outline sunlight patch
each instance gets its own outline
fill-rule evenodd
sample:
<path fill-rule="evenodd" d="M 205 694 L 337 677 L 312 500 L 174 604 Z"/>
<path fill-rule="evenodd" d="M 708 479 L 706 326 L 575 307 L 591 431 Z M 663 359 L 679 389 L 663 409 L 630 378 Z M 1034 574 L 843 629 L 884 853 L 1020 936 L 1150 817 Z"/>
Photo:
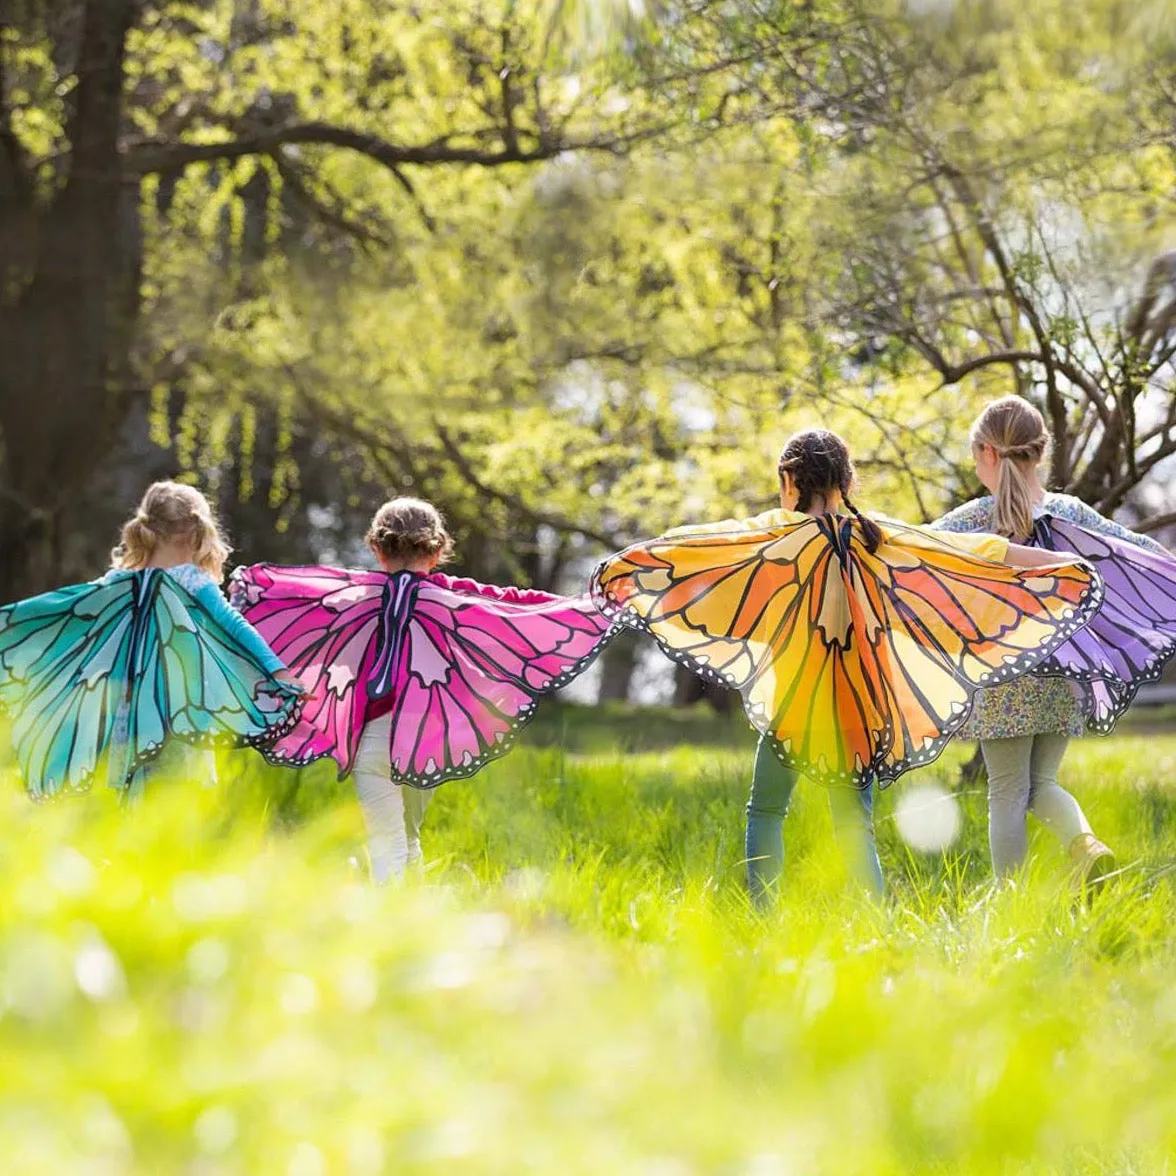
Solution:
<path fill-rule="evenodd" d="M 961 817 L 956 798 L 939 784 L 918 784 L 907 789 L 898 801 L 895 817 L 899 833 L 903 840 L 915 850 L 928 853 L 941 852 L 954 843 L 960 833 Z"/>
<path fill-rule="evenodd" d="M 94 938 L 83 946 L 77 953 L 74 964 L 76 982 L 80 991 L 92 1001 L 100 1002 L 119 998 L 127 993 L 125 977 L 120 960 L 102 939 Z"/>

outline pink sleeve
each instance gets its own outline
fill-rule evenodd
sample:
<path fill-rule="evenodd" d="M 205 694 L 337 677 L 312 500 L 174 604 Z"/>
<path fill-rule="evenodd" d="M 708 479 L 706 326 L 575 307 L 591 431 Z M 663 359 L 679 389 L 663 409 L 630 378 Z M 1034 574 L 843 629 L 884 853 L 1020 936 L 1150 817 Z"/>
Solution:
<path fill-rule="evenodd" d="M 565 601 L 567 598 L 537 590 L 508 586 L 487 585 L 471 579 L 450 577 L 441 573 L 434 573 L 427 578 L 439 586 L 456 592 L 472 594 L 506 603 L 529 605 L 533 604 L 537 605 Z"/>

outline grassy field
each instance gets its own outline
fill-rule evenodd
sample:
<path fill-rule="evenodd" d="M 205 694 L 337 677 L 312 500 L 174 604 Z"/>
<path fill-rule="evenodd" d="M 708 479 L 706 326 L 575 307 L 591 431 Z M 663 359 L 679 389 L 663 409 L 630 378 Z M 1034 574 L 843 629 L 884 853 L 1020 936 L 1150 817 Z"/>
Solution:
<path fill-rule="evenodd" d="M 1167 1173 L 1176 1137 L 1176 737 L 1138 734 L 1075 745 L 1063 772 L 1126 867 L 1111 890 L 1089 907 L 1072 901 L 1059 848 L 1035 833 L 1032 869 L 1015 887 L 992 887 L 984 851 L 982 794 L 963 793 L 963 835 L 945 855 L 915 854 L 899 838 L 893 813 L 906 781 L 880 800 L 878 829 L 891 895 L 875 906 L 848 887 L 821 791 L 803 785 L 789 819 L 786 894 L 771 916 L 756 915 L 743 898 L 740 835 L 752 740 L 733 724 L 708 716 L 548 710 L 525 746 L 472 781 L 442 787 L 427 817 L 425 879 L 380 891 L 363 881 L 361 820 L 349 790 L 325 770 L 272 774 L 251 753 L 233 759 L 216 788 L 182 780 L 161 784 L 138 810 L 123 813 L 103 794 L 34 808 L 12 787 L 0 790 L 0 1171 L 23 1174 L 510 1174 L 805 1176 L 822 1173 Z M 921 775 L 952 786 L 964 747 Z"/>

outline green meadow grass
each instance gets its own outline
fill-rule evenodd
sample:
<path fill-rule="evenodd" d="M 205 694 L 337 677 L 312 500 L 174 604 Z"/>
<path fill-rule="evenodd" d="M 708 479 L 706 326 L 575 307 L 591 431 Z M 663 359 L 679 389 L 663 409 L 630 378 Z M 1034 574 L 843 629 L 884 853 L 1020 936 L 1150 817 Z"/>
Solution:
<path fill-rule="evenodd" d="M 787 823 L 786 890 L 771 915 L 752 912 L 742 892 L 742 814 L 753 743 L 735 723 L 708 715 L 548 710 L 525 745 L 472 780 L 442 787 L 427 815 L 425 877 L 380 890 L 364 881 L 362 823 L 349 789 L 322 766 L 298 774 L 269 771 L 252 752 L 229 758 L 215 787 L 184 779 L 161 781 L 129 812 L 101 793 L 32 807 L 13 785 L 0 791 L 0 1172 L 24 1174 L 510 1174 L 805 1176 L 820 1173 L 1166 1173 L 1176 1143 L 1176 737 L 1148 734 L 1075 744 L 1062 772 L 1125 867 L 1112 888 L 1090 905 L 1073 900 L 1060 848 L 1035 832 L 1031 869 L 1013 886 L 992 886 L 984 846 L 982 793 L 962 793 L 963 834 L 945 855 L 914 854 L 898 837 L 893 809 L 906 781 L 879 799 L 878 826 L 890 897 L 873 905 L 848 884 L 822 792 L 802 784 Z M 964 747 L 919 775 L 954 787 Z"/>

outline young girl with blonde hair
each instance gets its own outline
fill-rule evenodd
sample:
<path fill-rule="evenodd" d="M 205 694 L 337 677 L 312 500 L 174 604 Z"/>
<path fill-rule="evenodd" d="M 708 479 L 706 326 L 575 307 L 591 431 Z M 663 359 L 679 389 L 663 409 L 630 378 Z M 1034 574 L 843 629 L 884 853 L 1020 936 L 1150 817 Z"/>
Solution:
<path fill-rule="evenodd" d="M 38 797 L 87 787 L 103 770 L 111 786 L 136 792 L 144 780 L 140 771 L 170 745 L 262 745 L 296 722 L 301 690 L 258 634 L 227 604 L 218 587 L 229 550 L 205 497 L 190 486 L 161 481 L 150 486 L 112 553 L 112 569 L 97 581 L 65 588 L 0 608 L 0 707 L 11 721 L 17 761 L 31 794 Z"/>
<path fill-rule="evenodd" d="M 1029 811 L 1050 828 L 1070 850 L 1079 882 L 1094 883 L 1114 869 L 1114 854 L 1094 833 L 1078 801 L 1058 783 L 1058 771 L 1069 740 L 1089 727 L 1104 734 L 1111 729 L 1143 683 L 1158 677 L 1166 660 L 1176 651 L 1176 562 L 1163 546 L 1108 519 L 1075 497 L 1045 491 L 1039 472 L 1051 442 L 1041 413 L 1023 397 L 1011 396 L 989 403 L 972 425 L 971 440 L 977 475 L 990 493 L 945 515 L 932 526 L 946 532 L 990 531 L 1054 551 L 1078 554 L 1098 568 L 1104 581 L 1105 601 L 1089 625 L 1038 667 L 1034 674 L 983 692 L 958 736 L 978 738 L 988 772 L 990 849 L 995 873 L 1005 876 L 1019 868 L 1027 853 L 1026 815 Z"/>
<path fill-rule="evenodd" d="M 368 830 L 372 876 L 378 883 L 400 875 L 420 858 L 420 826 L 431 789 L 447 780 L 469 776 L 506 751 L 533 714 L 538 699 L 570 681 L 591 662 L 612 630 L 587 597 L 566 598 L 528 589 L 491 586 L 437 572 L 454 545 L 437 508 L 417 498 L 395 498 L 379 507 L 365 537 L 380 571 L 258 565 L 234 573 L 232 598 L 305 683 L 309 696 L 302 721 L 267 753 L 274 761 L 298 766 L 327 755 L 336 761 L 341 776 L 352 773 Z"/>

